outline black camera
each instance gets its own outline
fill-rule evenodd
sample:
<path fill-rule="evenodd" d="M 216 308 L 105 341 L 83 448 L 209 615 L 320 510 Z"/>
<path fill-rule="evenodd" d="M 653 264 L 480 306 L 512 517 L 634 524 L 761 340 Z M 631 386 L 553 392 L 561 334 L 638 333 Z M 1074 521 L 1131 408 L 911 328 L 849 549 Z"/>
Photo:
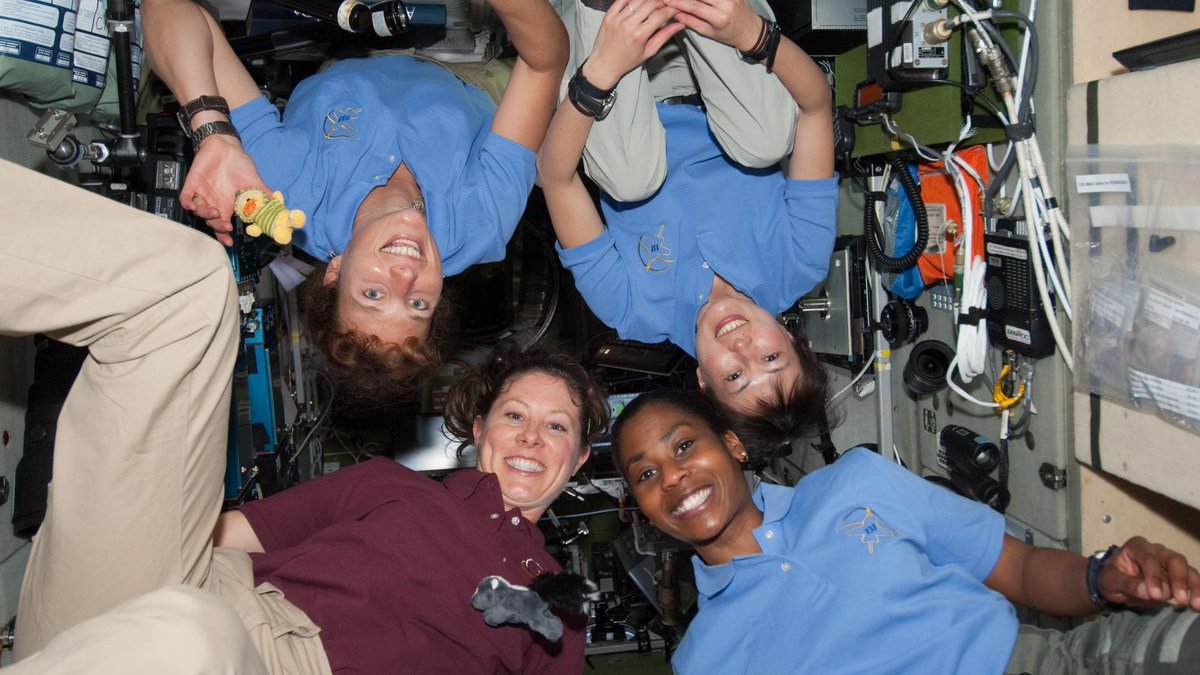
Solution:
<path fill-rule="evenodd" d="M 940 437 L 939 462 L 950 472 L 950 479 L 957 491 L 964 496 L 984 503 L 1003 514 L 1010 500 L 1010 494 L 1006 486 L 991 477 L 991 473 L 998 468 L 1002 460 L 1002 451 L 991 441 L 969 429 L 956 425 L 948 425 L 942 429 Z"/>

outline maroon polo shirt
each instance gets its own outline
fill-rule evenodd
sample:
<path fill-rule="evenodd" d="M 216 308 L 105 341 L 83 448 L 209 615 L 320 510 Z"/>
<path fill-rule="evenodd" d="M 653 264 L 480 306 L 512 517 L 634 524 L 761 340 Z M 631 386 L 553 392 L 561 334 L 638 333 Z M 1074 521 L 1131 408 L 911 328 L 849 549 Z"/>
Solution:
<path fill-rule="evenodd" d="M 323 645 L 335 673 L 386 674 L 582 673 L 583 664 L 583 622 L 565 622 L 562 643 L 549 644 L 524 626 L 489 627 L 470 601 L 480 579 L 495 574 L 525 586 L 537 570 L 560 571 L 559 565 L 545 551 L 542 533 L 515 509 L 505 511 L 497 477 L 470 469 L 457 471 L 440 483 L 389 460 L 381 458 L 353 466 L 240 507 L 267 552 L 252 555 L 256 583 L 271 582 L 320 627 Z"/>

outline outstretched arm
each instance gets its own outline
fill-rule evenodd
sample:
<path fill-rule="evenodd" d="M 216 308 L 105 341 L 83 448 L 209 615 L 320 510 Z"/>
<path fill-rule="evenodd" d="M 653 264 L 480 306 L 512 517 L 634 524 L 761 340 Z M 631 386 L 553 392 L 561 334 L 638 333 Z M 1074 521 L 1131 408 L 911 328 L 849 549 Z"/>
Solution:
<path fill-rule="evenodd" d="M 1090 600 L 1086 587 L 1087 559 L 1066 551 L 1032 546 L 1006 535 L 999 562 L 985 582 L 988 587 L 1006 596 L 1010 601 L 1049 614 L 1060 616 L 1087 616 L 1100 610 Z M 1099 578 L 1100 595 L 1108 601 L 1133 607 L 1147 607 L 1172 600 L 1200 612 L 1200 577 L 1183 556 L 1161 545 L 1151 543 L 1140 537 L 1133 537 L 1108 561 Z"/>
<path fill-rule="evenodd" d="M 556 235 L 563 248 L 574 248 L 595 239 L 603 230 L 603 223 L 587 190 L 577 172 L 585 142 L 595 119 L 582 113 L 568 100 L 564 98 L 554 116 L 538 159 L 539 174 Z M 654 54 L 675 34 L 684 28 L 681 24 L 668 21 L 674 13 L 660 0 L 617 0 L 607 11 L 590 56 L 582 67 L 584 78 L 598 89 L 611 89 L 628 72 Z"/>
<path fill-rule="evenodd" d="M 141 8 L 148 59 L 181 105 L 204 95 L 224 96 L 231 110 L 260 96 L 257 86 L 232 50 L 215 20 L 198 5 L 188 0 L 145 0 Z M 250 158 L 236 138 L 214 134 L 202 141 L 181 193 L 181 204 L 206 220 L 222 243 L 231 245 L 231 218 L 236 190 L 255 187 L 268 191 Z M 228 119 L 218 111 L 203 111 L 191 117 L 192 130 L 206 123 Z"/>
<path fill-rule="evenodd" d="M 787 175 L 793 179 L 822 179 L 832 177 L 834 168 L 832 120 L 832 94 L 824 73 L 806 53 L 787 38 L 781 36 L 773 67 L 774 72 L 799 106 L 794 150 L 789 160 Z M 760 36 L 765 20 L 754 12 L 746 0 L 663 0 L 668 6 L 678 10 L 677 20 L 697 33 L 734 47 L 743 52 L 753 49 Z"/>
<path fill-rule="evenodd" d="M 567 60 L 568 52 L 567 34 L 561 20 L 546 0 L 491 0 L 492 5 L 503 24 L 518 53 L 511 77 L 499 104 L 492 125 L 493 132 L 535 151 L 539 149 L 554 110 L 558 89 Z"/>

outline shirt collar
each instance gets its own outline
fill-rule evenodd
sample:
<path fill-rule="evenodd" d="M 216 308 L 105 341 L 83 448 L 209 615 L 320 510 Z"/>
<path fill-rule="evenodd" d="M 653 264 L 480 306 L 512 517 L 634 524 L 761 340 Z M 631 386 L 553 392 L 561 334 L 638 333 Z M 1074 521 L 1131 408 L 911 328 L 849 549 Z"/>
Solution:
<path fill-rule="evenodd" d="M 755 538 L 761 542 L 763 538 L 759 535 L 785 518 L 791 507 L 794 492 L 792 488 L 763 483 L 752 494 L 753 502 L 763 514 L 763 524 L 754 530 Z M 698 592 L 707 597 L 711 597 L 719 593 L 731 583 L 736 573 L 739 561 L 754 557 L 760 553 L 749 556 L 740 556 L 725 564 L 712 566 L 705 563 L 698 555 L 693 557 L 693 564 Z"/>
<path fill-rule="evenodd" d="M 481 472 L 475 469 L 461 469 L 449 475 L 443 480 L 443 485 L 454 495 L 462 500 L 472 514 L 492 524 L 496 531 L 515 529 L 526 534 L 537 547 L 544 547 L 544 537 L 539 528 L 525 518 L 518 508 L 505 509 L 498 479 L 494 474 Z"/>

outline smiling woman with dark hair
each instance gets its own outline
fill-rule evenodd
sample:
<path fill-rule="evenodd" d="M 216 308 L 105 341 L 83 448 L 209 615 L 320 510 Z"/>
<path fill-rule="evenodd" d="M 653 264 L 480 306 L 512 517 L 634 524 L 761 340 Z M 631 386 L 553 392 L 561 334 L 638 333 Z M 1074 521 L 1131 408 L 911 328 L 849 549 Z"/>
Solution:
<path fill-rule="evenodd" d="M 835 238 L 838 180 L 834 172 L 831 91 L 822 69 L 745 0 L 614 0 L 601 20 L 582 23 L 594 32 L 572 34 L 572 53 L 580 66 L 571 76 L 538 158 L 539 175 L 557 239 L 559 256 L 591 310 L 622 337 L 652 343 L 669 340 L 697 358 L 699 382 L 730 412 L 765 419 L 769 414 L 762 403 L 775 392 L 793 393 L 797 382 L 815 381 L 821 366 L 805 356 L 793 335 L 774 318 L 825 278 Z M 607 154 L 605 176 L 638 175 L 643 166 L 614 170 L 611 155 L 650 155 L 663 174 L 648 190 L 602 194 L 599 210 L 576 169 L 603 149 Z M 678 44 L 715 56 L 703 60 L 690 51 L 682 70 L 691 67 L 699 83 L 696 95 L 652 101 L 633 95 L 662 77 L 652 66 Z M 749 165 L 747 157 L 730 149 L 730 111 L 745 123 L 732 131 L 746 145 L 771 146 L 775 160 Z M 631 115 L 658 132 L 661 148 L 639 146 L 642 131 L 625 129 Z M 784 134 L 761 128 L 779 126 L 779 116 L 787 120 Z M 783 403 L 795 409 L 809 402 L 788 399 Z M 595 10 L 577 6 L 577 12 L 595 14 Z M 610 181 L 596 179 L 605 190 Z"/>
<path fill-rule="evenodd" d="M 1102 672 L 1195 673 L 1200 665 L 1200 623 L 1192 612 L 1200 610 L 1200 578 L 1181 555 L 1137 537 L 1092 560 L 1065 551 L 1034 547 L 1005 534 L 1005 518 L 985 505 L 954 495 L 863 448 L 851 450 L 831 465 L 805 476 L 794 488 L 762 483 L 752 491 L 743 472 L 749 452 L 724 416 L 701 393 L 665 390 L 641 396 L 625 407 L 613 429 L 613 457 L 644 516 L 663 532 L 693 546 L 699 609 L 672 660 L 676 673 L 711 673 L 716 662 L 724 673 L 1091 673 Z M 1012 602 L 1055 616 L 1085 616 L 1120 605 L 1150 609 L 1170 600 L 1179 604 L 1150 615 L 1119 611 L 1066 633 L 1018 625 Z"/>

